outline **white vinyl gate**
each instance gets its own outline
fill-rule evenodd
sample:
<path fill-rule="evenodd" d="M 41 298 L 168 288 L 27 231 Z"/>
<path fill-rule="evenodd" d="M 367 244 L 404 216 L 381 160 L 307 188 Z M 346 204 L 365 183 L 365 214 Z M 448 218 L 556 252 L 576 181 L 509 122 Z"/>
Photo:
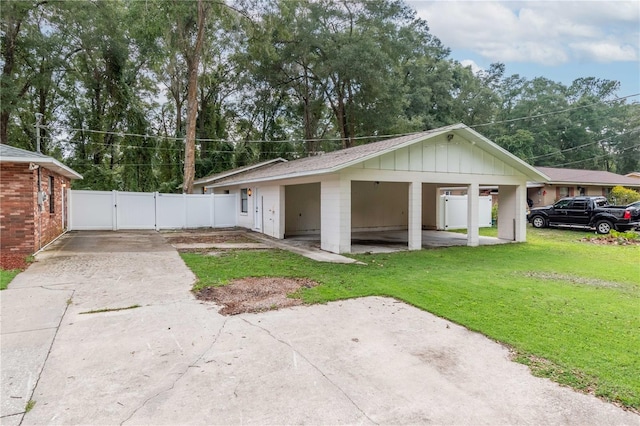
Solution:
<path fill-rule="evenodd" d="M 439 202 L 438 229 L 442 230 L 463 229 L 467 228 L 467 223 L 468 199 L 467 195 L 441 195 Z M 492 227 L 492 222 L 491 212 L 492 206 L 492 196 L 479 196 L 479 216 L 478 221 L 479 227 Z"/>
<path fill-rule="evenodd" d="M 69 217 L 69 230 L 152 230 L 209 227 L 230 227 L 238 225 L 236 219 L 237 195 L 217 194 L 173 194 L 109 191 L 70 190 L 68 199 Z"/>

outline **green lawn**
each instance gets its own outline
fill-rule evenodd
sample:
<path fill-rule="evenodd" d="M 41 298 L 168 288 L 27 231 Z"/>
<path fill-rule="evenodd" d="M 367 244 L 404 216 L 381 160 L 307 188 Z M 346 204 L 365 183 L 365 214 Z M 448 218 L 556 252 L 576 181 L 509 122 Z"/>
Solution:
<path fill-rule="evenodd" d="M 321 303 L 334 300 L 373 295 L 393 297 L 480 332 L 513 348 L 518 361 L 530 365 L 534 373 L 640 410 L 640 246 L 606 246 L 580 242 L 580 238 L 594 234 L 569 230 L 537 229 L 528 228 L 528 243 L 471 248 L 457 247 L 388 254 L 354 256 L 368 265 L 323 264 L 284 251 L 234 251 L 220 257 L 183 253 L 183 258 L 199 279 L 196 288 L 227 283 L 231 279 L 249 276 L 309 277 L 322 284 L 296 294 L 309 303 Z M 480 233 L 490 236 L 496 230 L 488 229 Z"/>
<path fill-rule="evenodd" d="M 0 269 L 0 290 L 5 290 L 8 286 L 15 276 L 21 272 L 22 271 L 18 269 L 12 270 L 4 270 Z"/>

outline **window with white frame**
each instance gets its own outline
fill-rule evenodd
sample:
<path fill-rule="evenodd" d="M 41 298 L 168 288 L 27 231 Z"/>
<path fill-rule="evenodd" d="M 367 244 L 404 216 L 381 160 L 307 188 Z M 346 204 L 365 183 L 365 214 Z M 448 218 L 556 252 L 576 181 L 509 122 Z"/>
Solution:
<path fill-rule="evenodd" d="M 247 188 L 242 188 L 240 191 L 241 212 L 242 213 L 248 213 L 248 192 Z"/>

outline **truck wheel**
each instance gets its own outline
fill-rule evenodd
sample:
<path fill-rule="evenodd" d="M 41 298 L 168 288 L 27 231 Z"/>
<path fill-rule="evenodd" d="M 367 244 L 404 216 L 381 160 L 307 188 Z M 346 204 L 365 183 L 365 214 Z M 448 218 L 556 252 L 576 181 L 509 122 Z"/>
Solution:
<path fill-rule="evenodd" d="M 602 234 L 608 234 L 613 228 L 612 223 L 606 220 L 601 220 L 596 223 L 596 229 L 597 233 Z"/>
<path fill-rule="evenodd" d="M 532 225 L 536 228 L 543 228 L 547 226 L 547 222 L 545 218 L 541 216 L 535 216 L 531 221 Z"/>

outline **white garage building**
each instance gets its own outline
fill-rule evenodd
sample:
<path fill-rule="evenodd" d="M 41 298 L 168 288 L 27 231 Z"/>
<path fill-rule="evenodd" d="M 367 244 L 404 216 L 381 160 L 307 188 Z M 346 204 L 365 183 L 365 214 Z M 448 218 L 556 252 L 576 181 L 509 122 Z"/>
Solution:
<path fill-rule="evenodd" d="M 287 162 L 272 162 L 261 167 L 225 173 L 208 181 L 209 192 L 239 194 L 238 224 L 278 239 L 301 234 L 320 234 L 321 249 L 336 253 L 350 253 L 352 232 L 369 231 L 406 230 L 409 250 L 419 250 L 422 246 L 422 229 L 437 229 L 439 188 L 466 187 L 468 195 L 468 246 L 479 245 L 478 218 L 479 186 L 497 186 L 500 198 L 498 232 L 498 238 L 514 241 L 526 241 L 526 181 L 548 181 L 547 176 L 461 123 L 424 132 Z"/>

